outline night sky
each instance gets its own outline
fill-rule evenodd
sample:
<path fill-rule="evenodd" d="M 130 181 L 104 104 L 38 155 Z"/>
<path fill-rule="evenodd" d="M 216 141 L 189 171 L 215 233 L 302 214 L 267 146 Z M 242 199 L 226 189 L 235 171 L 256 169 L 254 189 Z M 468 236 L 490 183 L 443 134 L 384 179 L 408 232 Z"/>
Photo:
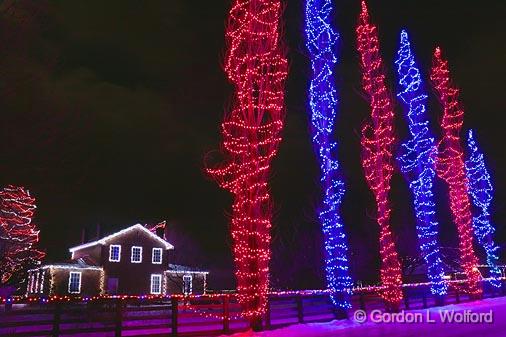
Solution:
<path fill-rule="evenodd" d="M 232 92 L 221 67 L 224 51 L 224 29 L 230 0 L 91 1 L 6 1 L 0 4 L 0 183 L 26 186 L 37 199 L 36 220 L 41 230 L 41 247 L 47 250 L 49 262 L 68 259 L 68 247 L 80 243 L 81 229 L 86 226 L 91 237 L 98 223 L 106 234 L 136 223 L 151 223 L 166 219 L 169 224 L 169 240 L 177 247 L 179 262 L 211 269 L 211 287 L 224 288 L 234 285 L 228 225 L 231 196 L 203 174 L 204 160 L 207 153 L 220 147 L 219 127 Z M 505 121 L 506 33 L 504 27 L 506 4 L 503 0 L 476 1 L 452 0 L 441 1 L 369 0 L 372 20 L 378 25 L 382 49 L 391 88 L 395 88 L 393 61 L 396 53 L 401 28 L 408 29 L 417 58 L 426 75 L 434 47 L 440 45 L 449 62 L 454 80 L 461 89 L 466 114 L 464 129 L 475 129 L 496 188 L 493 211 L 498 243 L 505 245 L 506 188 Z M 273 163 L 272 188 L 275 205 L 272 278 L 275 287 L 321 287 L 321 235 L 314 211 L 319 199 L 318 169 L 310 142 L 305 91 L 310 72 L 303 40 L 303 0 L 287 0 L 284 15 L 290 71 L 287 87 L 287 116 L 279 154 Z M 336 0 L 336 25 L 341 33 L 341 61 L 336 71 L 341 101 L 337 131 L 347 190 L 343 206 L 345 226 L 349 236 L 354 279 L 372 282 L 378 279 L 379 258 L 373 197 L 366 186 L 360 163 L 359 130 L 370 111 L 362 93 L 354 32 L 360 0 Z M 397 172 L 392 193 L 393 225 L 401 255 L 417 255 L 414 220 L 408 187 Z M 445 186 L 440 181 L 436 185 L 443 246 L 457 246 L 456 232 L 448 211 Z M 432 93 L 431 115 L 433 131 L 437 134 L 442 113 Z M 397 134 L 404 139 L 407 131 L 400 108 L 397 104 Z"/>

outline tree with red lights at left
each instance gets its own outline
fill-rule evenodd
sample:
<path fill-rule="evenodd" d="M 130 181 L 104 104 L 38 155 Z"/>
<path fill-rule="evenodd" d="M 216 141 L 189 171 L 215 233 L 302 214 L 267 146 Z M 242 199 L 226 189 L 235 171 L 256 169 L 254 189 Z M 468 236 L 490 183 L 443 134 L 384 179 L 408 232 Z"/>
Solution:
<path fill-rule="evenodd" d="M 208 169 L 208 173 L 223 187 L 233 193 L 232 220 L 231 229 L 238 295 L 238 299 L 243 308 L 243 315 L 248 318 L 254 328 L 258 328 L 261 318 L 266 310 L 269 281 L 269 273 L 272 209 L 268 181 L 271 161 L 276 154 L 281 139 L 280 134 L 283 126 L 284 108 L 284 88 L 288 66 L 280 39 L 282 6 L 280 0 L 233 0 L 226 32 L 227 49 L 225 64 L 225 70 L 235 89 L 233 105 L 222 124 L 224 163 L 216 168 Z"/>
<path fill-rule="evenodd" d="M 15 282 L 23 282 L 26 270 L 28 268 L 39 264 L 46 254 L 35 247 L 39 240 L 39 230 L 37 230 L 36 225 L 32 222 L 35 208 L 35 198 L 31 197 L 29 191 L 22 187 L 9 185 L 0 191 L 0 266 L 1 280 L 2 284 Z"/>
<path fill-rule="evenodd" d="M 460 133 L 463 123 L 464 112 L 459 101 L 459 90 L 451 83 L 448 62 L 442 58 L 440 47 L 435 49 L 430 78 L 435 89 L 444 111 L 442 122 L 442 138 L 438 145 L 438 151 L 436 159 L 436 169 L 438 176 L 446 182 L 449 188 L 450 206 L 459 237 L 460 262 L 467 277 L 467 291 L 474 297 L 480 296 L 482 292 L 479 282 L 481 275 L 477 268 L 478 262 L 473 246 L 472 214 L 463 151 L 461 143 Z"/>
<path fill-rule="evenodd" d="M 363 88 L 370 100 L 371 114 L 371 121 L 366 123 L 362 129 L 362 163 L 368 184 L 375 196 L 377 207 L 377 219 L 380 230 L 380 256 L 382 261 L 380 273 L 382 285 L 384 289 L 381 294 L 389 310 L 397 310 L 402 299 L 402 292 L 401 287 L 402 281 L 400 261 L 398 257 L 390 224 L 390 212 L 389 199 L 390 183 L 393 172 L 392 156 L 393 144 L 395 140 L 394 125 L 394 110 L 391 95 L 386 87 L 382 61 L 379 49 L 379 42 L 376 26 L 369 22 L 369 15 L 365 1 L 363 1 L 357 29 L 357 44 L 361 59 Z"/>

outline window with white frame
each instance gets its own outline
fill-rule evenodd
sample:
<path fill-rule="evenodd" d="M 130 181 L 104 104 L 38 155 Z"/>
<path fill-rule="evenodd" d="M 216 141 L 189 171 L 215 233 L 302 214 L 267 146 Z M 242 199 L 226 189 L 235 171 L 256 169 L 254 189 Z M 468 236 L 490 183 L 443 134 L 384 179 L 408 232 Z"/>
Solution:
<path fill-rule="evenodd" d="M 43 270 L 42 272 L 40 281 L 39 286 L 40 286 L 39 291 L 41 293 L 43 293 L 44 283 L 45 275 L 45 271 Z"/>
<path fill-rule="evenodd" d="M 163 252 L 162 248 L 153 248 L 152 251 L 152 263 L 155 264 L 162 264 L 162 252 Z"/>
<path fill-rule="evenodd" d="M 39 286 L 39 280 L 40 274 L 38 270 L 35 274 L 35 290 L 33 291 L 34 293 L 38 292 Z"/>
<path fill-rule="evenodd" d="M 162 282 L 162 275 L 160 274 L 151 274 L 151 286 L 150 293 L 153 294 L 161 294 Z"/>
<path fill-rule="evenodd" d="M 29 286 L 29 292 L 32 293 L 34 292 L 34 282 L 35 284 L 34 277 L 34 273 L 32 273 L 34 272 L 30 273 L 30 276 L 29 281 L 30 279 Z"/>
<path fill-rule="evenodd" d="M 68 291 L 69 293 L 78 294 L 81 292 L 81 272 L 70 272 L 69 275 L 69 282 Z"/>
<path fill-rule="evenodd" d="M 192 294 L 192 275 L 183 275 L 183 292 L 185 295 Z"/>
<path fill-rule="evenodd" d="M 142 247 L 138 246 L 132 246 L 131 251 L 131 262 L 134 263 L 141 263 L 142 261 Z"/>
<path fill-rule="evenodd" d="M 109 261 L 112 262 L 120 262 L 121 256 L 121 245 L 110 245 L 109 248 Z"/>

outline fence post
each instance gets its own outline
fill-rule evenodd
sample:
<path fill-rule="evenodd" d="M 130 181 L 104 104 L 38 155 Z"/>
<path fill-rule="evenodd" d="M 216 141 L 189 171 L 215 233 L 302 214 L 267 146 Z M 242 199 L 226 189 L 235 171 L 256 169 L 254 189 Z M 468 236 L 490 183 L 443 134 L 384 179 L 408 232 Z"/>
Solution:
<path fill-rule="evenodd" d="M 171 332 L 174 337 L 178 335 L 178 301 L 177 297 L 172 297 L 171 300 L 171 308 L 172 312 L 171 319 Z"/>
<path fill-rule="evenodd" d="M 52 336 L 54 337 L 58 337 L 60 334 L 60 327 L 61 315 L 62 307 L 61 309 L 62 304 L 58 301 L 55 302 L 54 312 L 53 323 L 52 332 Z"/>
<path fill-rule="evenodd" d="M 297 310 L 298 320 L 299 323 L 303 323 L 304 319 L 303 314 L 303 299 L 301 294 L 297 294 L 296 297 Z"/>
<path fill-rule="evenodd" d="M 409 310 L 409 301 L 407 289 L 404 293 L 404 299 L 405 309 L 408 310 Z"/>
<path fill-rule="evenodd" d="M 6 303 L 5 301 L 4 311 L 7 312 L 11 311 L 12 309 L 13 303 L 13 299 L 11 298 L 7 298 Z"/>
<path fill-rule="evenodd" d="M 265 328 L 268 330 L 272 329 L 271 328 L 271 299 L 269 295 L 267 298 L 266 308 L 265 319 Z"/>
<path fill-rule="evenodd" d="M 424 290 L 422 293 L 423 308 L 426 309 L 428 307 L 427 302 L 427 291 Z"/>
<path fill-rule="evenodd" d="M 119 297 L 116 302 L 116 307 L 115 326 L 115 337 L 121 337 L 122 333 L 122 329 L 123 311 L 123 302 Z"/>
<path fill-rule="evenodd" d="M 360 309 L 364 311 L 366 311 L 366 307 L 365 303 L 364 294 L 362 293 L 360 293 L 359 296 Z"/>
<path fill-rule="evenodd" d="M 456 299 L 456 303 L 460 303 L 460 295 L 458 287 L 456 287 L 455 292 Z"/>
<path fill-rule="evenodd" d="M 229 295 L 224 295 L 222 296 L 223 304 L 223 332 L 228 334 L 230 325 L 229 326 L 230 321 L 229 300 L 230 300 Z"/>

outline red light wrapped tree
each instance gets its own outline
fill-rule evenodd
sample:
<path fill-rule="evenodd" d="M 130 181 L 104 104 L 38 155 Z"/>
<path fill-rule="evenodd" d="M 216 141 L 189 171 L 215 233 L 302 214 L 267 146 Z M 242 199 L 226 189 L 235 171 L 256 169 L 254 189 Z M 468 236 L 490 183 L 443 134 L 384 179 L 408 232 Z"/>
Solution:
<path fill-rule="evenodd" d="M 22 283 L 24 274 L 27 268 L 39 264 L 46 254 L 35 247 L 39 240 L 39 231 L 36 226 L 32 221 L 35 208 L 35 199 L 31 197 L 28 191 L 22 187 L 18 187 L 10 185 L 0 191 L 0 260 L 1 282 L 6 283 L 15 279 L 15 280 Z"/>
<path fill-rule="evenodd" d="M 381 281 L 384 288 L 382 296 L 390 310 L 396 310 L 402 298 L 401 286 L 402 282 L 401 269 L 390 224 L 390 216 L 391 210 L 389 204 L 390 181 L 393 173 L 392 152 L 395 136 L 393 125 L 394 121 L 394 111 L 391 96 L 386 86 L 376 27 L 369 22 L 369 16 L 365 2 L 363 1 L 357 29 L 357 44 L 361 59 L 363 88 L 370 100 L 371 112 L 371 121 L 366 123 L 362 129 L 362 163 L 368 184 L 375 196 L 377 207 L 377 219 L 380 229 L 380 256 L 382 261 L 381 270 Z"/>
<path fill-rule="evenodd" d="M 461 144 L 460 133 L 463 123 L 464 112 L 459 102 L 459 90 L 452 85 L 449 76 L 448 62 L 443 60 L 440 48 L 436 48 L 433 59 L 433 64 L 430 77 L 444 111 L 442 123 L 442 138 L 438 145 L 438 153 L 436 161 L 436 170 L 439 177 L 446 181 L 449 188 L 450 206 L 458 233 L 461 264 L 468 279 L 468 292 L 475 296 L 479 296 L 482 290 L 479 284 L 481 277 L 477 267 L 478 261 L 473 248 L 473 234 L 471 206 L 468 191 L 468 183 L 463 156 L 464 156 Z"/>
<path fill-rule="evenodd" d="M 270 164 L 277 151 L 281 139 L 280 134 L 283 127 L 284 105 L 284 86 L 288 67 L 280 39 L 282 6 L 280 0 L 234 0 L 230 11 L 226 37 L 228 47 L 225 63 L 225 70 L 229 79 L 236 86 L 232 110 L 228 112 L 222 125 L 223 143 L 223 151 L 226 158 L 224 163 L 216 168 L 208 169 L 208 173 L 217 180 L 220 186 L 230 191 L 234 197 L 231 230 L 239 301 L 243 307 L 243 315 L 257 323 L 266 309 L 269 273 L 272 209 L 268 183 Z"/>

